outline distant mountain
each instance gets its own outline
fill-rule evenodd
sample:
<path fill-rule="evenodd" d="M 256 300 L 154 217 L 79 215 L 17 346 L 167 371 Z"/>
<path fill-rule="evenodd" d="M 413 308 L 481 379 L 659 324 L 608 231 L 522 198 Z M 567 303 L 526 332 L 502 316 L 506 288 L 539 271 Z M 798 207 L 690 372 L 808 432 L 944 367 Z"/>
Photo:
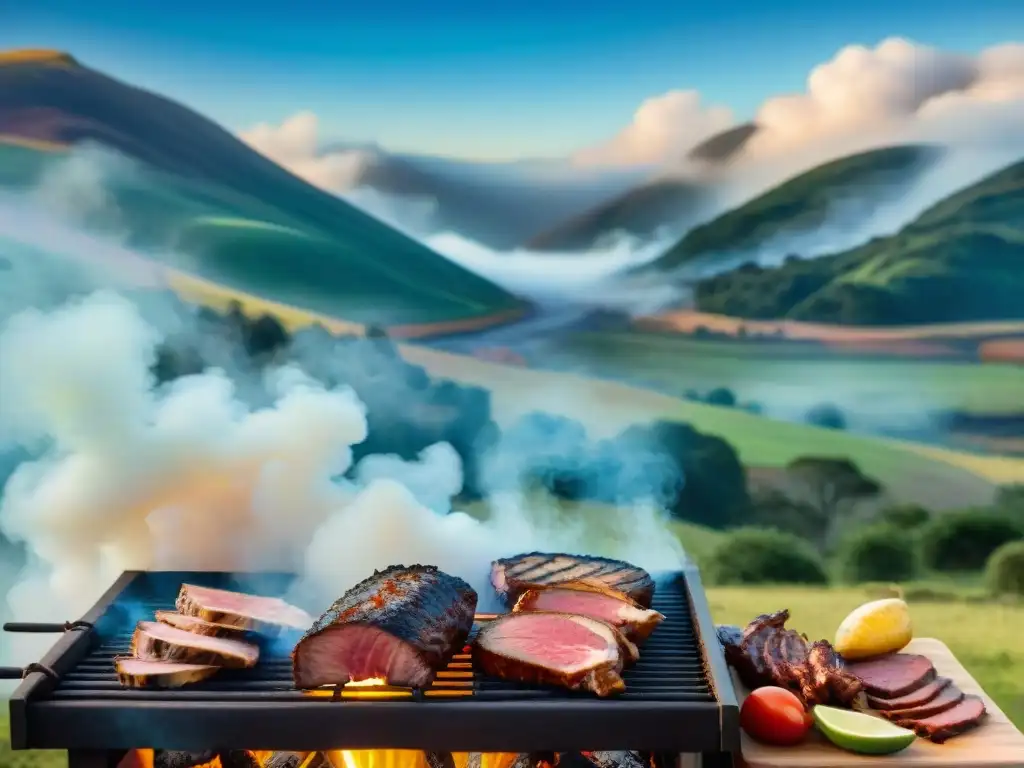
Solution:
<path fill-rule="evenodd" d="M 696 167 L 691 173 L 661 174 L 646 179 L 626 190 L 539 232 L 525 242 L 524 247 L 531 250 L 555 252 L 576 252 L 594 249 L 618 234 L 647 240 L 662 233 L 677 234 L 709 212 L 710 201 L 709 186 L 714 181 L 705 177 L 737 157 L 759 128 L 750 122 L 714 135 L 689 151 L 685 160 Z"/>
<path fill-rule="evenodd" d="M 674 246 L 652 263 L 641 269 L 646 272 L 667 272 L 698 261 L 705 263 L 712 259 L 720 261 L 755 258 L 761 248 L 809 233 L 813 234 L 830 225 L 850 227 L 862 222 L 886 204 L 898 199 L 942 153 L 938 148 L 920 144 L 874 150 L 842 158 L 814 168 L 783 183 L 744 204 L 692 229 Z"/>
<path fill-rule="evenodd" d="M 394 154 L 363 149 L 354 183 L 355 187 L 368 188 L 389 196 L 432 203 L 431 230 L 454 232 L 496 250 L 509 250 L 521 244 L 531 236 L 610 198 L 637 182 L 644 170 L 588 171 L 569 167 L 561 168 L 552 160 L 542 171 L 530 163 L 477 163 L 453 159 Z"/>
<path fill-rule="evenodd" d="M 191 264 L 201 275 L 239 288 L 291 299 L 308 297 L 321 309 L 357 322 L 411 324 L 483 317 L 517 310 L 524 306 L 517 298 L 333 195 L 317 189 L 265 158 L 209 119 L 169 99 L 119 81 L 83 66 L 66 54 L 45 52 L 12 52 L 0 56 L 0 136 L 15 137 L 31 147 L 87 143 L 103 145 L 137 162 L 139 170 L 112 181 L 109 191 L 131 232 L 140 243 L 165 248 L 177 247 L 182 237 L 194 250 Z M 56 153 L 7 145 L 0 163 L 25 186 L 34 184 L 61 159 Z M 274 245 L 258 246 L 263 236 Z"/>
<path fill-rule="evenodd" d="M 556 252 L 583 251 L 598 247 L 607 239 L 618 234 L 641 238 L 649 238 L 666 225 L 682 228 L 688 219 L 694 218 L 705 202 L 705 190 L 698 184 L 687 180 L 668 178 L 661 178 L 641 185 L 570 219 L 528 240 L 523 247 L 531 250 Z"/>
<path fill-rule="evenodd" d="M 699 310 L 758 319 L 788 319 L 856 325 L 889 325 L 1015 319 L 1024 319 L 1024 183 L 1024 160 L 943 199 L 891 237 L 877 238 L 860 247 L 833 255 L 804 260 L 793 257 L 777 268 L 765 268 L 750 264 L 698 283 L 694 294 Z"/>
<path fill-rule="evenodd" d="M 715 164 L 726 163 L 733 159 L 744 149 L 751 138 L 758 132 L 759 128 L 755 123 L 746 123 L 724 131 L 709 138 L 690 151 L 687 156 L 688 160 Z"/>

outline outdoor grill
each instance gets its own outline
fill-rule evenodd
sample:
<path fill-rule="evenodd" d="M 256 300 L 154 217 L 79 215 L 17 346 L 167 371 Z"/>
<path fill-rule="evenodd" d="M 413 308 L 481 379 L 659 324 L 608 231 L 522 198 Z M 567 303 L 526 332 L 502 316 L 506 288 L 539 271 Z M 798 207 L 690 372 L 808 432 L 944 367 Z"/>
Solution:
<path fill-rule="evenodd" d="M 265 647 L 258 665 L 250 670 L 224 670 L 203 683 L 172 690 L 123 689 L 114 674 L 113 657 L 129 654 L 133 624 L 161 609 L 172 609 L 182 582 L 269 595 L 284 595 L 295 577 L 283 574 L 250 574 L 241 579 L 223 573 L 125 572 L 84 618 L 62 625 L 7 624 L 5 631 L 64 633 L 40 662 L 5 673 L 25 678 L 10 699 L 10 739 L 13 749 L 68 749 L 72 768 L 112 767 L 132 749 L 205 750 L 308 750 L 404 749 L 457 752 L 557 752 L 609 750 L 639 750 L 660 754 L 662 765 L 675 765 L 680 758 L 728 763 L 739 742 L 737 703 L 697 571 L 689 568 L 660 580 L 653 606 L 667 618 L 642 647 L 640 662 L 625 672 L 626 692 L 611 699 L 496 680 L 474 670 L 469 650 L 456 656 L 430 687 L 422 691 L 384 687 L 352 687 L 304 692 L 293 688 L 288 645 Z M 478 613 L 477 627 L 490 616 Z"/>

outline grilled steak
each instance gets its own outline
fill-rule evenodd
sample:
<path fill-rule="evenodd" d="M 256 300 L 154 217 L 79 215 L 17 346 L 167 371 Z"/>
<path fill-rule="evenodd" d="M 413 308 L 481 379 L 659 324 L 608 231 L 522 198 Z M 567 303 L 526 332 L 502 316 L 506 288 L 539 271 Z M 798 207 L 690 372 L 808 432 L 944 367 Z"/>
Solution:
<path fill-rule="evenodd" d="M 788 609 L 774 613 L 757 617 L 744 629 L 739 644 L 725 648 L 727 661 L 737 670 L 744 685 L 751 690 L 774 683 L 765 659 L 765 645 L 769 637 L 777 631 L 783 629 L 789 617 Z"/>
<path fill-rule="evenodd" d="M 190 768 L 210 762 L 217 757 L 217 752 L 213 751 L 193 752 L 173 750 L 153 750 L 153 768 Z"/>
<path fill-rule="evenodd" d="M 943 712 L 923 719 L 896 721 L 899 726 L 914 730 L 920 737 L 927 738 L 936 743 L 942 743 L 958 735 L 973 729 L 981 723 L 987 714 L 985 706 L 981 698 L 973 695 L 966 695 L 959 703 Z"/>
<path fill-rule="evenodd" d="M 812 698 L 819 703 L 833 702 L 848 707 L 857 703 L 861 709 L 866 703 L 862 682 L 848 671 L 845 662 L 828 641 L 821 640 L 813 643 L 808 654 L 808 662 L 811 672 L 815 694 Z M 821 693 L 827 688 L 828 694 Z"/>
<path fill-rule="evenodd" d="M 375 574 L 354 587 L 332 605 L 301 638 L 292 654 L 295 687 L 305 689 L 371 679 L 384 679 L 391 685 L 418 688 L 426 687 L 465 643 L 472 627 L 478 595 L 467 583 L 432 566 L 415 565 L 408 567 L 397 564 Z"/>
<path fill-rule="evenodd" d="M 870 660 L 847 664 L 849 673 L 861 680 L 868 695 L 880 698 L 899 698 L 935 680 L 936 672 L 930 660 L 923 656 L 915 654 L 895 653 Z"/>
<path fill-rule="evenodd" d="M 965 696 L 956 686 L 951 685 L 930 701 L 913 708 L 894 710 L 884 710 L 879 713 L 891 721 L 921 720 L 941 713 L 956 706 Z"/>
<path fill-rule="evenodd" d="M 190 616 L 173 611 L 156 611 L 154 617 L 157 621 L 191 633 L 215 637 L 219 637 L 239 639 L 244 639 L 248 633 L 246 629 L 233 626 L 209 622 L 194 616 Z"/>
<path fill-rule="evenodd" d="M 561 612 L 587 616 L 607 622 L 619 629 L 628 637 L 634 640 L 645 640 L 664 619 L 664 615 L 656 611 L 643 608 L 625 594 L 609 588 L 598 582 L 568 582 L 559 586 L 529 588 L 522 593 L 513 607 L 513 612 L 532 611 Z"/>
<path fill-rule="evenodd" d="M 877 710 L 901 710 L 910 709 L 924 705 L 936 697 L 953 682 L 948 678 L 938 676 L 935 680 L 903 696 L 891 699 L 868 696 L 868 703 L 871 708 Z"/>
<path fill-rule="evenodd" d="M 118 657 L 114 659 L 115 671 L 122 686 L 133 688 L 176 688 L 208 679 L 218 671 L 221 667 L 202 664 L 178 663 L 165 661 L 141 659 L 132 657 Z"/>
<path fill-rule="evenodd" d="M 620 675 L 624 665 L 621 634 L 611 625 L 585 616 L 545 612 L 524 612 L 504 615 L 485 624 L 474 641 L 474 661 L 486 674 L 505 679 L 529 683 L 560 686 L 572 690 L 588 690 L 602 697 L 625 691 L 625 684 Z"/>
<path fill-rule="evenodd" d="M 257 596 L 212 588 L 183 584 L 176 601 L 176 608 L 179 613 L 198 618 L 213 624 L 221 624 L 271 635 L 278 634 L 282 629 L 305 631 L 312 623 L 312 618 L 302 610 L 278 598 Z"/>
<path fill-rule="evenodd" d="M 137 624 L 131 643 L 133 655 L 140 659 L 155 661 L 168 661 L 196 665 L 209 665 L 233 668 L 248 668 L 254 666 L 259 658 L 259 648 L 255 645 L 237 640 L 210 637 L 191 633 L 162 623 L 144 621 Z"/>
<path fill-rule="evenodd" d="M 655 582 L 645 570 L 625 562 L 599 557 L 535 552 L 497 560 L 492 564 L 491 581 L 497 593 L 513 604 L 526 589 L 583 581 L 596 582 L 604 586 L 626 594 L 644 608 L 650 608 L 655 589 Z"/>

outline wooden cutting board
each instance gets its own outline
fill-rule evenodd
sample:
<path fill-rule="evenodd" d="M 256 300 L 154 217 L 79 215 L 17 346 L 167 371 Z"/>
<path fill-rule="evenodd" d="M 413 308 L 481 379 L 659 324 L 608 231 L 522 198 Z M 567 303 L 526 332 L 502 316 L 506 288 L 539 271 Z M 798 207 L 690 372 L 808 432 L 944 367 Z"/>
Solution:
<path fill-rule="evenodd" d="M 862 756 L 839 749 L 826 740 L 817 730 L 812 730 L 807 741 L 796 747 L 774 747 L 761 744 L 741 733 L 742 762 L 749 768 L 872 768 L 913 766 L 923 768 L 1024 768 L 1024 737 L 956 659 L 946 645 L 936 639 L 922 638 L 913 640 L 904 652 L 924 655 L 931 660 L 940 676 L 948 677 L 966 694 L 976 694 L 984 700 L 988 715 L 979 727 L 940 745 L 918 738 L 907 750 L 888 756 Z M 732 674 L 738 698 L 741 704 L 747 692 L 733 669 Z"/>

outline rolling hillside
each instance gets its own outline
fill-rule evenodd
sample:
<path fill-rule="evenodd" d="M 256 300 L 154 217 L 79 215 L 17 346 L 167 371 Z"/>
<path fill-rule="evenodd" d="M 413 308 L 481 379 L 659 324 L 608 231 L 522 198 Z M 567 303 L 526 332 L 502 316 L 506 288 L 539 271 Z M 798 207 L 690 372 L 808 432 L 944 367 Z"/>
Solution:
<path fill-rule="evenodd" d="M 687 219 L 695 217 L 704 201 L 704 192 L 698 184 L 688 181 L 667 178 L 656 180 L 637 187 L 528 240 L 523 247 L 537 251 L 583 251 L 600 246 L 604 239 L 620 233 L 643 238 L 654 235 L 659 228 L 668 224 L 683 227 Z"/>
<path fill-rule="evenodd" d="M 429 204 L 431 232 L 454 232 L 495 250 L 511 250 L 532 236 L 603 202 L 637 182 L 638 172 L 585 173 L 577 169 L 561 169 L 542 175 L 521 163 L 477 163 L 452 159 L 391 154 L 379 150 L 363 151 L 360 165 L 353 182 L 355 188 L 368 188 L 401 201 L 420 201 Z"/>
<path fill-rule="evenodd" d="M 884 325 L 1024 319 L 1024 161 L 1020 161 L 948 197 L 927 210 L 898 233 L 845 252 L 808 260 L 792 259 L 778 268 L 745 267 L 699 282 L 695 294 L 699 310 L 759 319 L 787 319 L 854 325 Z"/>
<path fill-rule="evenodd" d="M 197 273 L 248 290 L 266 291 L 268 275 L 290 271 L 293 289 L 301 293 L 304 286 L 317 295 L 319 308 L 361 323 L 414 324 L 502 315 L 524 306 L 517 298 L 334 196 L 313 187 L 274 164 L 211 121 L 181 105 L 83 66 L 66 54 L 39 52 L 28 55 L 17 52 L 0 56 L 0 136 L 8 140 L 0 166 L 6 184 L 31 187 L 62 158 L 48 149 L 83 143 L 99 144 L 132 159 L 140 166 L 109 180 L 107 189 L 136 245 L 166 249 L 180 246 L 179 239 L 201 217 L 209 237 L 200 248 L 192 231 L 192 266 Z M 275 231 L 277 248 L 263 248 L 256 258 L 253 231 Z M 296 262 L 304 264 L 304 271 L 293 269 Z M 293 234 L 289 239 L 276 226 Z M 9 146 L 11 138 L 22 146 Z"/>
<path fill-rule="evenodd" d="M 734 258 L 744 255 L 756 256 L 759 249 L 771 245 L 773 240 L 798 236 L 845 219 L 862 220 L 906 189 L 928 165 L 939 157 L 939 151 L 933 147 L 912 145 L 870 151 L 835 160 L 798 175 L 741 206 L 689 231 L 679 242 L 643 270 L 659 272 L 671 271 L 698 260 Z"/>

